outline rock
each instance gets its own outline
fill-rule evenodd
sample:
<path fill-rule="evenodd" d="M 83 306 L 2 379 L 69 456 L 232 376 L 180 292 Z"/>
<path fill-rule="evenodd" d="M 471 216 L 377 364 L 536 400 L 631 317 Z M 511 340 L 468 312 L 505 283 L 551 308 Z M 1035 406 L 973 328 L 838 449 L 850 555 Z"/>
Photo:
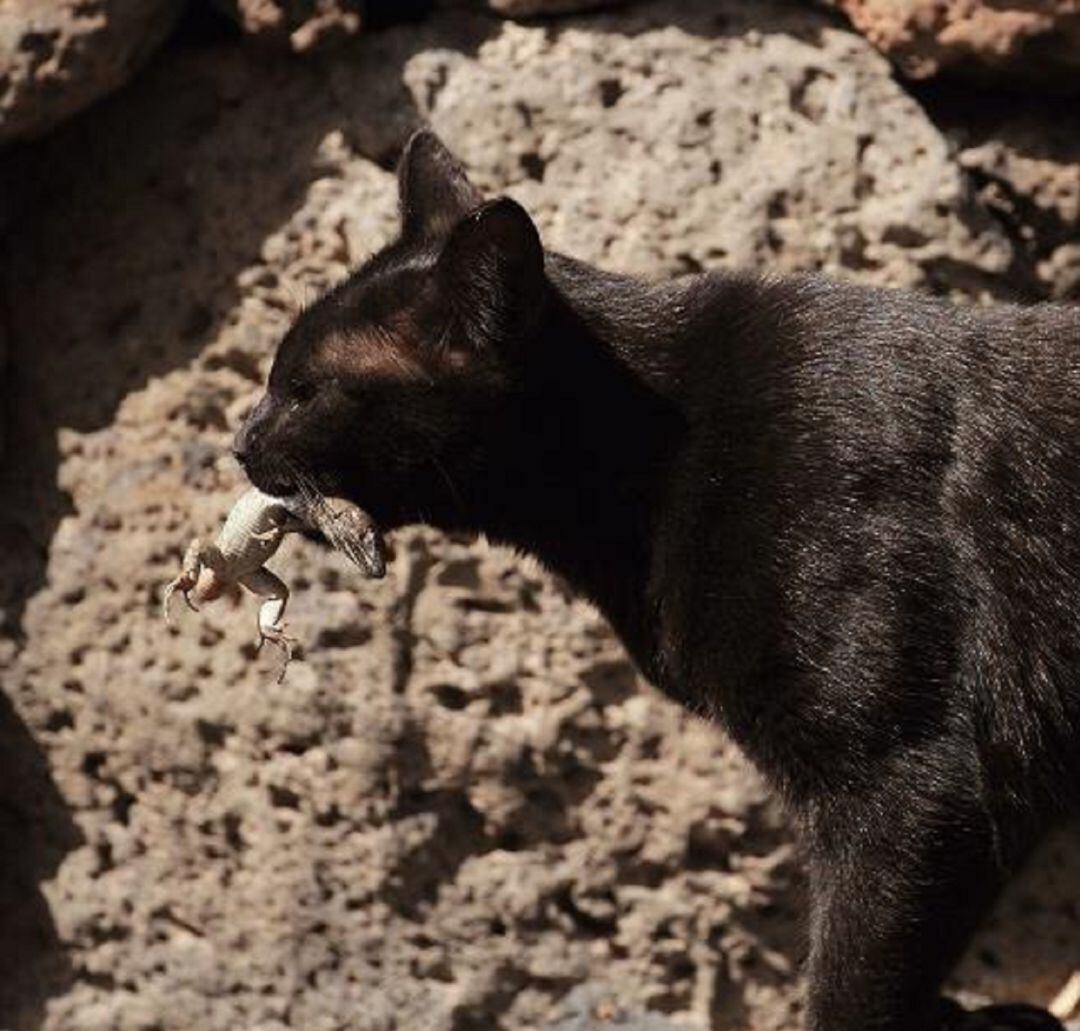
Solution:
<path fill-rule="evenodd" d="M 377 28 L 397 22 L 414 20 L 428 11 L 436 0 L 215 0 L 216 6 L 234 20 L 244 32 L 262 41 L 275 45 L 287 45 L 291 50 L 300 53 L 329 48 L 372 28 Z"/>
<path fill-rule="evenodd" d="M 619 990 L 613 987 L 606 992 L 597 986 L 589 985 L 575 989 L 560 1003 L 560 1016 L 556 1022 L 546 1026 L 542 1031 L 688 1031 L 685 1023 L 676 1024 L 662 1017 L 646 1013 L 627 1013 L 619 1003 Z"/>
<path fill-rule="evenodd" d="M 183 0 L 58 0 L 13 0 L 0 7 L 0 144 L 37 135 L 126 82 L 170 31 L 183 6 Z"/>
<path fill-rule="evenodd" d="M 1072 100 L 1047 98 L 1034 105 L 1007 99 L 989 105 L 966 89 L 941 92 L 930 106 L 931 117 L 946 130 L 957 151 L 958 161 L 967 173 L 981 205 L 992 212 L 1005 228 L 1014 244 L 1015 276 L 1024 278 L 1034 294 L 1056 299 L 1078 298 L 1076 242 L 1080 237 L 1080 109 Z"/>
<path fill-rule="evenodd" d="M 1073 302 L 1080 301 L 1080 244 L 1067 243 L 1059 246 L 1037 266 L 1040 279 L 1049 284 L 1049 295 L 1052 299 Z"/>
<path fill-rule="evenodd" d="M 159 596 L 190 536 L 214 531 L 242 486 L 228 443 L 297 307 L 393 237 L 397 210 L 393 157 L 412 125 L 431 120 L 491 193 L 508 191 L 534 210 L 549 244 L 588 260 L 658 276 L 698 267 L 825 268 L 860 279 L 979 296 L 1011 289 L 1012 241 L 977 198 L 946 139 L 893 81 L 890 65 L 860 37 L 804 6 L 712 0 L 664 0 L 550 25 L 522 25 L 460 10 L 360 38 L 314 63 L 267 59 L 237 45 L 167 51 L 133 88 L 40 144 L 37 207 L 10 230 L 0 276 L 25 419 L 0 476 L 0 592 L 16 591 L 11 639 L 0 636 L 0 681 L 77 829 L 12 885 L 35 900 L 43 920 L 6 937 L 0 1025 L 49 1031 L 355 1027 L 360 1031 L 580 1025 L 619 1008 L 643 1027 L 724 1025 L 778 1031 L 796 1026 L 804 939 L 803 880 L 782 815 L 730 741 L 641 684 L 597 613 L 530 561 L 488 545 L 413 528 L 397 535 L 397 557 L 385 581 L 364 581 L 341 556 L 297 538 L 273 562 L 293 590 L 288 619 L 303 648 L 279 687 L 276 655 L 255 655 L 252 603 L 179 613 L 176 632 L 160 623 Z M 1080 872 L 1061 854 L 1027 908 L 1024 941 L 1042 941 L 1052 991 L 1071 974 L 1067 936 Z M 38 789 L 7 799 L 12 855 L 43 820 Z M 71 974 L 57 984 L 25 961 L 24 940 Z M 32 1021 L 4 1011 L 44 992 L 50 997 Z"/>
<path fill-rule="evenodd" d="M 914 78 L 927 78 L 947 70 L 1026 81 L 1035 85 L 1048 85 L 1074 92 L 1080 89 L 1080 5 L 1074 0 L 1010 0 L 1006 3 L 974 0 L 834 0 L 858 28 L 906 74 Z"/>
<path fill-rule="evenodd" d="M 516 18 L 524 18 L 564 14 L 617 6 L 627 0 L 478 0 L 485 4 L 493 11 L 501 15 Z"/>
<path fill-rule="evenodd" d="M 2 302 L 0 302 L 0 464 L 4 462 L 7 439 L 7 427 L 8 417 L 7 402 L 9 386 L 8 379 L 8 360 L 7 333 L 5 323 L 5 311 Z"/>
<path fill-rule="evenodd" d="M 274 44 L 285 45 L 297 52 L 326 49 L 371 28 L 377 28 L 398 22 L 415 20 L 433 7 L 488 9 L 503 16 L 521 18 L 561 14 L 615 6 L 626 0 L 224 0 L 215 0 L 217 6 L 232 18 L 249 35 Z"/>
<path fill-rule="evenodd" d="M 950 146 L 912 98 L 893 79 L 888 64 L 856 35 L 834 29 L 816 12 L 785 4 L 643 5 L 563 24 L 556 36 L 540 28 L 509 24 L 474 57 L 445 49 L 416 54 L 405 75 L 421 112 L 490 188 L 507 189 L 531 211 L 555 246 L 621 269 L 646 273 L 677 273 L 724 265 L 843 271 L 875 282 L 949 290 L 1008 292 L 1012 247 L 999 225 L 969 199 L 969 183 L 950 155 Z"/>
<path fill-rule="evenodd" d="M 358 34 L 363 24 L 360 0 L 336 0 L 330 3 L 317 3 L 313 0 L 299 3 L 290 3 L 283 0 L 217 0 L 217 6 L 232 17 L 246 33 L 261 40 L 277 43 L 286 43 L 296 52 L 305 52 Z"/>
<path fill-rule="evenodd" d="M 1027 263 L 1046 297 L 1061 300 L 1080 297 L 1076 256 L 1078 249 L 1076 241 L 1080 233 L 1080 134 L 1080 118 L 1074 113 L 1052 123 L 1048 118 L 1020 118 L 998 125 L 987 138 L 961 151 L 958 159 L 979 185 L 981 200 L 1013 229 L 1018 250 L 1026 253 Z"/>

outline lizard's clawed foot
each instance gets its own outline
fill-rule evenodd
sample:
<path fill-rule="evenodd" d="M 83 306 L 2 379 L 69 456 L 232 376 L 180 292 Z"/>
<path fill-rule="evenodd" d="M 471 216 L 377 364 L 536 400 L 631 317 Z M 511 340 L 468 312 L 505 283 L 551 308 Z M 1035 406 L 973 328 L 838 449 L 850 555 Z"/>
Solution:
<path fill-rule="evenodd" d="M 260 637 L 257 650 L 261 650 L 262 646 L 267 642 L 274 644 L 282 650 L 283 658 L 281 669 L 278 676 L 277 683 L 283 683 L 287 669 L 293 657 L 293 646 L 297 643 L 297 639 L 286 634 L 283 625 L 260 628 Z"/>
<path fill-rule="evenodd" d="M 965 1011 L 957 1004 L 950 1000 L 943 1002 L 943 1018 L 940 1025 L 941 1031 L 1064 1031 L 1063 1025 L 1047 1011 L 1026 1005 L 995 1005 L 972 1011 Z"/>
<path fill-rule="evenodd" d="M 188 608 L 198 613 L 198 607 L 191 601 L 190 592 L 196 587 L 197 577 L 187 573 L 181 573 L 168 584 L 164 591 L 162 605 L 163 616 L 167 624 L 172 625 L 171 614 L 171 604 L 173 596 L 177 591 L 181 593 Z"/>

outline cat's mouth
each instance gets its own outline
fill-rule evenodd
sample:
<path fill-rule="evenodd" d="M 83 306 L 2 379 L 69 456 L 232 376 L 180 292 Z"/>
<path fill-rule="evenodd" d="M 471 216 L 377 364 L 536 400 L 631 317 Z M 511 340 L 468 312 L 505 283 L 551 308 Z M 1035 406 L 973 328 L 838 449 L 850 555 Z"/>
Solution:
<path fill-rule="evenodd" d="M 250 456 L 237 453 L 238 457 L 250 481 L 263 493 L 279 499 L 301 522 L 320 534 L 337 550 L 344 554 L 370 578 L 382 578 L 386 572 L 388 550 L 383 532 L 371 515 L 359 506 L 337 495 L 333 483 L 308 474 L 291 462 L 282 460 L 252 462 Z"/>
<path fill-rule="evenodd" d="M 314 485 L 309 483 L 306 477 L 295 475 L 290 467 L 277 462 L 268 462 L 259 457 L 254 457 L 248 452 L 244 452 L 234 449 L 234 455 L 251 484 L 269 496 L 285 500 L 299 498 L 313 489 Z"/>
<path fill-rule="evenodd" d="M 280 478 L 253 477 L 249 475 L 250 482 L 266 495 L 284 500 L 299 499 L 302 495 L 300 488 L 294 481 Z"/>

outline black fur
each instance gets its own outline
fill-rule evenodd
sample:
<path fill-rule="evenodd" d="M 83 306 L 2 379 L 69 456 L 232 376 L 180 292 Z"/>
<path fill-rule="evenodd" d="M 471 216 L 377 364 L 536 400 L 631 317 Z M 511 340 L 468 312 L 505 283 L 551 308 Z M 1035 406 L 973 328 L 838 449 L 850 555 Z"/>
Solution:
<path fill-rule="evenodd" d="M 265 398 L 238 437 L 238 452 L 257 486 L 287 491 L 301 474 L 365 507 L 387 528 L 414 521 L 481 533 L 537 555 L 600 606 L 645 674 L 669 695 L 721 722 L 781 792 L 801 827 L 810 860 L 813 905 L 808 1027 L 816 1031 L 923 1031 L 944 1025 L 937 989 L 988 904 L 1047 824 L 1075 805 L 1080 786 L 1080 310 L 1064 306 L 963 308 L 925 297 L 801 277 L 713 273 L 656 285 L 616 276 L 542 249 L 529 215 L 506 198 L 485 204 L 434 135 L 413 139 L 402 163 L 403 236 L 299 318 L 280 347 Z"/>

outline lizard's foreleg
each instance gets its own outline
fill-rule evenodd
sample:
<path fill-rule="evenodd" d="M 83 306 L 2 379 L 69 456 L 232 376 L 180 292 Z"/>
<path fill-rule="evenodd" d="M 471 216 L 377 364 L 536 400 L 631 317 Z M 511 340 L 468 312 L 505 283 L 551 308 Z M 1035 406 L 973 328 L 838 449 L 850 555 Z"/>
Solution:
<path fill-rule="evenodd" d="M 290 513 L 283 512 L 274 514 L 274 524 L 268 530 L 260 532 L 251 532 L 249 537 L 264 542 L 273 542 L 275 546 L 279 544 L 284 536 L 289 533 L 298 532 L 307 528 L 305 523 Z"/>
<path fill-rule="evenodd" d="M 199 611 L 191 600 L 190 593 L 196 586 L 205 563 L 206 547 L 200 538 L 195 538 L 186 550 L 179 575 L 166 586 L 163 596 L 163 614 L 167 623 L 171 623 L 170 608 L 172 597 L 177 590 L 181 592 L 188 607 L 194 611 Z"/>
<path fill-rule="evenodd" d="M 241 584 L 263 599 L 258 616 L 259 646 L 268 641 L 280 647 L 284 655 L 284 660 L 279 679 L 279 684 L 284 678 L 285 672 L 292 657 L 292 646 L 295 640 L 286 634 L 283 618 L 289 595 L 289 590 L 283 581 L 264 567 L 240 578 Z"/>

